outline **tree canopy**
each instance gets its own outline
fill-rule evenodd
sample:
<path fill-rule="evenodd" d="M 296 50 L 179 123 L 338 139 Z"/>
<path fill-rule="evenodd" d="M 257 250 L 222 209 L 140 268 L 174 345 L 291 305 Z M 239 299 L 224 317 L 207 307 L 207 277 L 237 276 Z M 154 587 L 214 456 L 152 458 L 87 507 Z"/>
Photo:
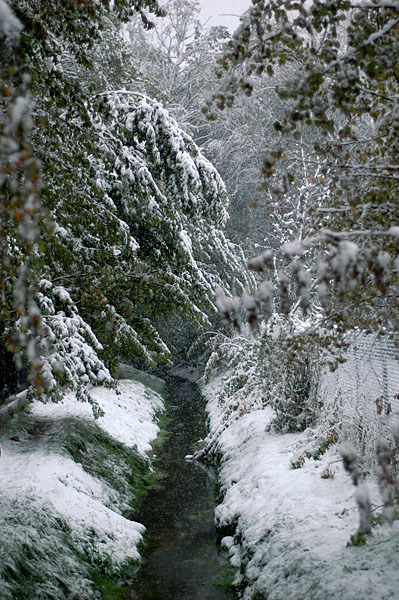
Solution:
<path fill-rule="evenodd" d="M 397 123 L 399 79 L 397 69 L 399 2 L 316 0 L 306 3 L 278 0 L 267 2 L 254 0 L 219 60 L 217 73 L 220 83 L 204 109 L 210 121 L 233 103 L 240 90 L 250 98 L 257 78 L 272 83 L 280 100 L 280 110 L 272 126 L 279 136 L 271 135 L 262 157 L 263 186 L 268 191 L 270 212 L 278 213 L 295 188 L 315 189 L 306 212 L 306 231 L 295 230 L 284 236 L 277 251 L 267 251 L 249 265 L 259 271 L 280 265 L 278 284 L 282 312 L 288 312 L 297 306 L 295 302 L 283 302 L 291 286 L 299 295 L 303 306 L 307 310 L 310 294 L 315 308 L 324 310 L 323 323 L 335 323 L 334 336 L 348 327 L 360 327 L 364 330 L 374 329 L 381 333 L 395 326 L 397 310 L 397 281 L 398 227 L 397 178 L 398 160 Z M 298 171 L 306 175 L 303 186 L 298 178 Z M 306 196 L 301 192 L 302 203 Z"/>
<path fill-rule="evenodd" d="M 223 232 L 227 219 L 227 195 L 221 178 L 190 137 L 184 133 L 161 104 L 147 96 L 131 49 L 122 36 L 120 25 L 138 11 L 145 26 L 150 28 L 149 12 L 159 16 L 163 13 L 153 0 L 141 1 L 46 3 L 15 0 L 8 5 L 2 1 L 0 15 L 2 53 L 1 127 L 2 275 L 1 344 L 32 368 L 32 391 L 57 400 L 68 386 L 74 388 L 81 397 L 89 399 L 89 384 L 111 383 L 120 359 L 148 361 L 169 360 L 171 354 L 159 329 L 159 321 L 177 313 L 200 328 L 209 323 L 208 316 L 215 310 L 214 287 L 229 288 L 233 280 L 241 289 L 248 281 L 239 249 L 228 241 Z"/>

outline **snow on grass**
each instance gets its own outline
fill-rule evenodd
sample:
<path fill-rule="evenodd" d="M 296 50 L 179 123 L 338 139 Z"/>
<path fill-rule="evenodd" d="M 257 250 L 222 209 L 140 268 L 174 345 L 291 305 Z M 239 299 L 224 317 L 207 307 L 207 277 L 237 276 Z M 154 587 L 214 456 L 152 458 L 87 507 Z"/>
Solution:
<path fill-rule="evenodd" d="M 151 449 L 151 443 L 156 437 L 159 431 L 159 427 L 155 422 L 155 415 L 163 410 L 163 402 L 161 396 L 139 382 L 128 380 L 120 380 L 116 391 L 103 387 L 97 387 L 91 390 L 91 395 L 105 414 L 96 420 L 97 425 L 114 438 L 130 447 L 135 447 L 139 453 L 143 455 Z M 76 416 L 92 420 L 94 420 L 91 405 L 77 400 L 73 392 L 66 394 L 62 402 L 58 404 L 35 402 L 33 409 L 34 414 L 44 417 L 56 415 L 60 418 L 64 416 Z"/>
<path fill-rule="evenodd" d="M 268 429 L 274 412 L 268 407 L 238 416 L 220 435 L 218 448 L 222 457 L 219 474 L 223 500 L 216 509 L 216 522 L 227 534 L 221 542 L 228 550 L 231 563 L 240 570 L 237 579 L 243 599 L 293 600 L 370 599 L 396 598 L 399 584 L 399 573 L 393 557 L 399 547 L 397 522 L 391 529 L 387 524 L 376 528 L 365 546 L 346 546 L 359 524 L 353 485 L 343 468 L 336 446 L 332 446 L 317 459 L 305 458 L 304 449 L 311 445 L 311 432 L 279 434 Z M 220 376 L 203 387 L 207 398 L 211 432 L 220 431 L 224 416 L 220 393 L 223 389 L 224 379 Z M 381 504 L 375 484 L 368 482 L 374 507 Z"/>
<path fill-rule="evenodd" d="M 2 499 L 15 500 L 29 498 L 39 507 L 44 507 L 61 516 L 76 530 L 80 531 L 82 536 L 86 537 L 86 531 L 95 532 L 97 537 L 101 538 L 100 554 L 112 556 L 113 561 L 119 563 L 127 558 L 138 559 L 137 545 L 141 540 L 145 528 L 141 524 L 130 521 L 106 506 L 110 499 L 110 492 L 103 483 L 84 471 L 81 465 L 76 464 L 73 460 L 59 455 L 50 455 L 40 451 L 27 453 L 7 448 L 2 458 L 1 477 Z"/>
<path fill-rule="evenodd" d="M 49 514 L 49 522 L 66 524 L 71 531 L 69 546 L 65 545 L 63 531 L 57 525 L 46 530 L 47 544 L 60 546 L 58 564 L 53 571 L 63 574 L 61 564 L 70 560 L 71 546 L 83 560 L 81 577 L 87 577 L 83 569 L 100 565 L 101 572 L 105 567 L 117 570 L 128 561 L 139 559 L 138 546 L 145 530 L 144 526 L 123 516 L 121 508 L 130 508 L 125 501 L 135 501 L 141 490 L 131 490 L 136 480 L 141 486 L 151 468 L 147 453 L 159 431 L 155 420 L 164 407 L 161 396 L 139 382 L 125 380 L 118 383 L 118 392 L 102 387 L 93 389 L 92 393 L 105 415 L 95 421 L 90 404 L 79 402 L 71 392 L 60 404 L 34 402 L 30 413 L 14 417 L 17 421 L 13 432 L 5 435 L 0 466 L 0 518 L 3 541 L 9 537 L 7 552 L 12 564 L 22 564 L 21 552 L 24 548 L 12 544 L 13 532 L 17 525 L 22 531 L 20 506 L 25 504 L 34 522 L 34 515 Z M 0 597 L 15 593 L 19 577 L 18 568 L 14 566 L 4 574 L 0 566 Z M 32 543 L 33 549 L 27 561 L 40 559 L 46 551 L 46 544 L 38 539 Z M 96 464 L 96 457 L 103 457 L 110 450 L 100 466 Z M 81 456 L 82 464 L 73 460 L 68 454 L 73 456 Z M 57 586 L 58 573 L 51 585 Z M 32 581 L 39 586 L 39 581 L 35 575 Z M 65 598 L 60 590 L 57 598 Z M 71 585 L 66 576 L 66 585 Z"/>

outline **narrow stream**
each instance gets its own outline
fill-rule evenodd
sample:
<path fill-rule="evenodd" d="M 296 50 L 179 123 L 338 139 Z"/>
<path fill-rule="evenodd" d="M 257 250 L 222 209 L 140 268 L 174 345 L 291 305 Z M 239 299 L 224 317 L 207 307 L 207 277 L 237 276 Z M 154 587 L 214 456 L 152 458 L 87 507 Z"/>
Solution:
<path fill-rule="evenodd" d="M 130 591 L 130 598 L 136 600 L 225 600 L 229 596 L 212 585 L 221 578 L 221 568 L 226 562 L 219 554 L 216 545 L 216 533 L 213 520 L 214 500 L 214 480 L 211 473 L 197 464 L 186 461 L 183 457 L 191 452 L 192 444 L 205 435 L 205 416 L 200 394 L 195 384 L 180 378 L 174 377 L 169 379 L 170 413 L 171 420 L 169 425 L 170 437 L 163 447 L 156 466 L 166 475 L 159 487 L 150 494 L 136 518 L 147 527 L 149 547 L 144 557 L 145 563 Z"/>

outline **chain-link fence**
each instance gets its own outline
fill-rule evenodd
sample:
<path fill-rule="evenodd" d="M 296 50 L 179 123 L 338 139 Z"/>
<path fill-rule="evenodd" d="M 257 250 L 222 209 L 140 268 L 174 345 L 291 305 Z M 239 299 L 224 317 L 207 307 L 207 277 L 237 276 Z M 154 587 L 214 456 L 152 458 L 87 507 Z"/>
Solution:
<path fill-rule="evenodd" d="M 374 335 L 351 334 L 349 348 L 344 356 L 346 362 L 339 364 L 334 373 L 326 368 L 321 371 L 319 393 L 321 404 L 321 420 L 331 426 L 336 426 L 340 433 L 340 438 L 350 441 L 365 458 L 370 467 L 374 461 L 376 442 L 380 436 L 390 439 L 390 425 L 394 422 L 399 425 L 399 350 L 393 338 L 386 336 L 379 338 Z"/>

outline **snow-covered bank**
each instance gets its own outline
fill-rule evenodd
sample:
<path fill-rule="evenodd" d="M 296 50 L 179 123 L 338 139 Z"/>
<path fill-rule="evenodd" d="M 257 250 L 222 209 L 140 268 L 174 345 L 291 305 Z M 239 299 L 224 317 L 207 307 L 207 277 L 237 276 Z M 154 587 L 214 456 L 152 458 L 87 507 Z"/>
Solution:
<path fill-rule="evenodd" d="M 210 437 L 220 431 L 218 447 L 221 459 L 219 476 L 223 499 L 216 510 L 216 523 L 226 534 L 221 543 L 228 549 L 231 563 L 238 568 L 237 583 L 245 600 L 330 600 L 381 599 L 398 597 L 399 579 L 397 560 L 399 524 L 376 526 L 366 546 L 346 546 L 358 525 L 358 517 L 352 484 L 341 463 L 336 446 L 327 447 L 317 446 L 317 436 L 308 432 L 289 434 L 278 434 L 268 429 L 274 412 L 268 407 L 228 418 L 229 426 L 223 427 L 226 421 L 225 404 L 222 394 L 228 377 L 219 376 L 204 387 L 210 421 Z M 369 486 L 373 503 L 376 507 L 381 504 L 375 485 L 370 481 Z M 305 453 L 310 447 L 317 458 L 306 458 Z"/>
<path fill-rule="evenodd" d="M 163 410 L 163 402 L 161 396 L 139 381 L 131 380 L 120 380 L 116 391 L 103 387 L 94 388 L 91 392 L 92 396 L 102 410 L 104 415 L 96 419 L 96 424 L 116 440 L 132 448 L 136 448 L 139 453 L 144 456 L 151 448 L 150 444 L 157 436 L 159 428 L 155 421 L 155 415 Z M 63 402 L 58 404 L 34 402 L 33 413 L 42 417 L 53 417 L 76 416 L 91 420 L 94 420 L 91 405 L 77 401 L 73 393 L 69 393 L 64 398 Z"/>
<path fill-rule="evenodd" d="M 136 497 L 149 478 L 151 468 L 147 453 L 159 431 L 156 421 L 163 409 L 163 401 L 160 395 L 138 381 L 124 380 L 118 383 L 118 392 L 105 388 L 95 388 L 92 393 L 105 415 L 94 421 L 90 405 L 78 401 L 71 392 L 59 405 L 35 403 L 28 414 L 16 415 L 8 426 L 3 445 L 3 455 L 0 461 L 0 498 L 1 554 L 7 558 L 0 570 L 0 596 L 3 600 L 14 598 L 101 598 L 90 576 L 90 569 L 105 572 L 117 571 L 129 561 L 140 558 L 137 548 L 145 528 L 127 517 L 133 510 Z M 36 570 L 44 568 L 45 577 L 31 578 L 31 592 L 21 591 L 20 586 L 24 579 L 29 587 L 29 576 L 21 570 Z M 57 556 L 51 556 L 51 547 L 58 548 Z M 30 554 L 34 564 L 29 568 Z M 51 560 L 44 559 L 47 553 Z"/>

